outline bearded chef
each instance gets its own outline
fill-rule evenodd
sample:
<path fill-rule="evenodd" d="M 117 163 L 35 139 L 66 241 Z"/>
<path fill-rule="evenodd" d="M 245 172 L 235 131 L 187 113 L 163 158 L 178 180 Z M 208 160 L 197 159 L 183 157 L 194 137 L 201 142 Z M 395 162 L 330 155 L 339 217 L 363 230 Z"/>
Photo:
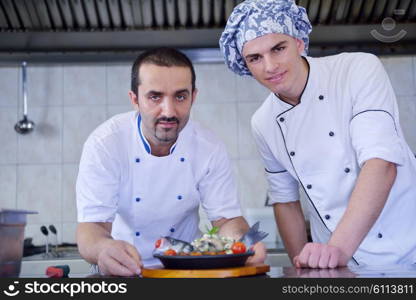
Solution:
<path fill-rule="evenodd" d="M 84 146 L 76 185 L 78 217 L 77 240 L 81 255 L 89 262 L 98 266 L 101 273 L 110 275 L 131 276 L 141 273 L 141 267 L 159 262 L 151 256 L 156 241 L 163 235 L 190 242 L 199 236 L 199 207 L 202 206 L 213 226 L 220 227 L 219 235 L 240 238 L 249 228 L 242 216 L 230 164 L 224 145 L 211 133 L 189 119 L 191 108 L 196 98 L 195 73 L 191 61 L 179 51 L 169 48 L 159 48 L 142 53 L 133 64 L 130 97 L 131 102 L 136 110 L 115 116 L 98 127 L 89 137 Z M 248 263 L 263 262 L 265 258 L 265 246 L 258 242 L 254 247 L 255 255 L 249 258 Z"/>
<path fill-rule="evenodd" d="M 252 117 L 252 131 L 265 167 L 269 188 L 269 196 L 273 204 L 279 231 L 295 267 L 332 268 L 349 264 L 412 264 L 416 262 L 416 159 L 405 140 L 400 125 L 396 98 L 388 77 L 379 59 L 374 55 L 363 53 L 347 53 L 317 58 L 307 56 L 309 37 L 312 28 L 304 8 L 297 6 L 293 0 L 248 0 L 235 7 L 220 39 L 220 46 L 229 68 L 239 75 L 250 75 L 272 92 Z M 313 242 L 308 243 L 303 215 L 299 199 L 299 187 L 306 192 Z"/>

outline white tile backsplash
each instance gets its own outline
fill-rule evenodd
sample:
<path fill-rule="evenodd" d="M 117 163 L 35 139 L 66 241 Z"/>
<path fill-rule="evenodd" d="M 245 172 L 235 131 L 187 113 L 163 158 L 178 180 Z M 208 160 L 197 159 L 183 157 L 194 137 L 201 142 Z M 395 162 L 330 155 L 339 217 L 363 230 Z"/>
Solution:
<path fill-rule="evenodd" d="M 414 71 L 413 58 L 410 56 L 399 56 L 397 57 L 381 57 L 381 60 L 388 74 L 393 87 L 397 96 L 407 96 L 416 95 L 416 91 L 414 81 Z"/>
<path fill-rule="evenodd" d="M 107 92 L 108 104 L 113 105 L 129 105 L 130 101 L 128 95 L 129 90 L 130 92 L 130 86 L 131 68 L 130 64 L 124 64 L 120 65 L 107 65 L 107 82 L 106 86 L 107 88 Z"/>
<path fill-rule="evenodd" d="M 76 201 L 76 181 L 78 173 L 78 164 L 63 164 L 62 175 L 62 222 L 73 222 L 77 220 Z"/>
<path fill-rule="evenodd" d="M 264 167 L 259 159 L 250 159 L 248 160 L 239 160 L 238 164 L 239 168 L 239 175 L 238 173 L 239 181 L 240 197 L 243 210 L 249 208 L 260 208 L 265 206 L 267 194 L 267 183 L 265 175 Z"/>
<path fill-rule="evenodd" d="M 18 102 L 22 100 L 18 98 L 19 94 L 18 90 L 19 88 L 19 76 L 21 76 L 20 69 L 19 67 L 0 67 L 0 107 L 18 107 Z"/>
<path fill-rule="evenodd" d="M 251 117 L 260 106 L 261 104 L 260 102 L 256 103 L 246 103 L 238 103 L 238 109 L 237 113 L 238 117 L 238 142 L 239 158 L 244 159 L 248 159 L 259 156 L 256 145 L 254 139 L 252 135 L 251 126 Z"/>
<path fill-rule="evenodd" d="M 64 79 L 63 83 L 64 89 L 64 105 L 70 106 L 71 105 L 86 106 L 91 105 L 93 106 L 106 104 L 106 66 L 102 64 L 98 64 L 96 65 L 76 65 L 64 66 Z"/>
<path fill-rule="evenodd" d="M 398 102 L 400 118 L 400 122 L 406 141 L 409 145 L 412 151 L 416 154 L 416 96 L 412 97 L 399 97 Z"/>
<path fill-rule="evenodd" d="M 261 103 L 267 98 L 270 93 L 270 91 L 262 85 L 257 82 L 253 77 L 249 76 L 236 76 L 236 96 L 238 102 L 254 102 Z"/>
<path fill-rule="evenodd" d="M 204 127 L 209 129 L 224 142 L 226 146 L 231 158 L 238 158 L 238 147 L 237 145 L 238 141 L 237 136 L 238 132 L 237 127 L 237 103 L 221 103 L 201 104 L 195 103 L 192 109 L 192 119 L 200 123 Z"/>
<path fill-rule="evenodd" d="M 73 222 L 69 222 L 71 223 L 64 222 L 62 225 L 61 237 L 63 242 L 70 243 L 76 243 L 76 231 L 77 223 Z"/>
<path fill-rule="evenodd" d="M 81 156 L 83 144 L 94 129 L 96 128 L 107 119 L 106 114 L 106 106 L 76 106 L 72 107 L 64 107 L 63 126 L 63 163 L 78 163 Z"/>
<path fill-rule="evenodd" d="M 17 112 L 17 108 L 8 107 L 6 108 L 0 108 L 0 139 L 1 143 L 0 150 L 0 164 L 17 164 L 17 135 L 18 135 L 14 129 L 15 124 L 21 119 L 21 116 L 18 117 Z"/>
<path fill-rule="evenodd" d="M 107 107 L 107 119 L 108 119 L 118 114 L 119 114 L 131 111 L 136 109 L 131 105 L 110 105 L 108 106 Z"/>
<path fill-rule="evenodd" d="M 18 159 L 19 163 L 24 164 L 60 163 L 62 162 L 62 129 L 63 125 L 62 118 L 62 109 L 54 106 L 32 108 L 29 117 L 35 124 L 35 128 L 31 133 L 24 135 L 18 135 Z"/>
<path fill-rule="evenodd" d="M 22 209 L 34 210 L 39 212 L 38 214 L 31 216 L 30 223 L 55 222 L 60 222 L 62 218 L 61 212 L 62 202 L 62 192 L 61 188 L 62 184 L 62 173 L 61 165 L 55 164 L 44 164 L 42 165 L 21 165 L 17 167 L 17 208 Z"/>
<path fill-rule="evenodd" d="M 44 106 L 61 106 L 63 103 L 63 67 L 59 65 L 54 65 L 50 66 L 46 65 L 32 66 L 28 64 L 27 71 L 27 82 L 28 86 L 27 90 L 28 96 L 28 107 L 29 115 L 31 115 L 31 107 Z M 23 102 L 19 102 L 21 107 L 22 103 Z"/>
<path fill-rule="evenodd" d="M 196 87 L 198 90 L 197 101 L 206 104 L 218 102 L 233 102 L 237 101 L 235 92 L 236 76 L 228 70 L 225 64 L 199 64 L 195 65 L 196 79 Z"/>
<path fill-rule="evenodd" d="M 16 165 L 0 165 L 0 209 L 3 208 L 16 209 L 16 194 L 17 182 L 16 169 Z"/>
<path fill-rule="evenodd" d="M 20 208 L 37 210 L 41 214 L 28 216 L 26 236 L 32 236 L 36 245 L 44 244 L 44 238 L 40 231 L 40 226 L 54 224 L 58 231 L 59 242 L 75 242 L 76 215 L 75 184 L 83 144 L 91 132 L 105 120 L 117 114 L 133 110 L 127 94 L 130 88 L 130 63 L 119 63 L 28 65 L 29 92 L 28 99 L 29 118 L 36 123 L 35 131 L 26 136 L 19 136 L 13 128 L 22 115 L 20 65 L 0 67 L 0 207 Z M 243 209 L 254 219 L 261 218 L 256 215 L 263 211 L 266 198 L 267 186 L 263 167 L 251 136 L 250 117 L 270 93 L 249 76 L 241 77 L 233 74 L 224 64 L 195 64 L 199 93 L 192 111 L 192 118 L 213 131 L 225 144 L 229 152 Z M 397 56 L 381 58 L 390 77 L 398 99 L 402 129 L 411 149 L 416 153 L 416 56 Z M 302 192 L 301 200 L 306 211 L 308 201 Z M 273 224 L 269 223 L 270 232 L 274 231 Z"/>

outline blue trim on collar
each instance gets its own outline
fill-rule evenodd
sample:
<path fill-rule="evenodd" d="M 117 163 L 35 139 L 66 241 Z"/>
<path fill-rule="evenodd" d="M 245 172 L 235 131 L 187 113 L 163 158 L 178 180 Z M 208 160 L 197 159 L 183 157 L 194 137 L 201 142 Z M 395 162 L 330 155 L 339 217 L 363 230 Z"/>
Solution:
<path fill-rule="evenodd" d="M 147 153 L 151 154 L 151 148 L 150 143 L 148 143 L 142 132 L 141 127 L 141 116 L 139 113 L 138 118 L 138 131 L 141 139 L 143 143 L 144 147 L 147 152 Z M 170 154 L 172 154 L 176 147 L 176 143 L 174 144 L 173 144 L 170 150 Z"/>
<path fill-rule="evenodd" d="M 140 123 L 141 125 L 141 117 L 139 113 L 138 118 L 138 130 L 139 134 L 144 146 L 145 150 L 150 154 L 151 154 L 151 148 L 149 143 L 147 142 L 142 133 Z"/>

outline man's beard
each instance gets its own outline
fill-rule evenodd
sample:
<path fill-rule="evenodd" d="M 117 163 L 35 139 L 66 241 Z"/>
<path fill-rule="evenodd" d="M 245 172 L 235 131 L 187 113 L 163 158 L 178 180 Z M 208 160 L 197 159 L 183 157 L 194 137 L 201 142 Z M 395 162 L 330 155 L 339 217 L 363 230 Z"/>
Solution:
<path fill-rule="evenodd" d="M 156 125 L 161 121 L 168 122 L 174 122 L 178 123 L 176 129 L 166 129 L 168 130 L 162 129 L 158 130 L 156 126 L 155 127 L 155 133 L 154 135 L 157 140 L 161 142 L 165 142 L 165 143 L 174 141 L 177 139 L 179 130 L 179 124 L 180 124 L 179 120 L 175 117 L 168 118 L 164 117 L 160 118 L 156 120 Z"/>

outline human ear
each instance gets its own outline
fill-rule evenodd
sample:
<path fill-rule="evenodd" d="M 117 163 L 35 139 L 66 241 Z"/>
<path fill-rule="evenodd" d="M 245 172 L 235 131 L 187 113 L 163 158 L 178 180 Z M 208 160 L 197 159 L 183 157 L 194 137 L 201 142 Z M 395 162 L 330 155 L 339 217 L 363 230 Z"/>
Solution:
<path fill-rule="evenodd" d="M 136 94 L 132 91 L 129 91 L 128 93 L 130 100 L 131 103 L 137 110 L 139 105 L 138 101 L 138 98 Z"/>

